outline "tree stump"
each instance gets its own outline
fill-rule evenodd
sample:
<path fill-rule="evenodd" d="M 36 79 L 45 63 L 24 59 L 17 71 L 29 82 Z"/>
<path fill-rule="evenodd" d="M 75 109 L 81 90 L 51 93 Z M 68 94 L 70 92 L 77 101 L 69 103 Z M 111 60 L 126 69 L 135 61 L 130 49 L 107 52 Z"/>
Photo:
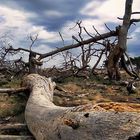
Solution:
<path fill-rule="evenodd" d="M 102 103 L 94 105 L 90 104 L 74 107 L 64 107 L 56 106 L 53 102 L 53 92 L 55 87 L 55 83 L 49 78 L 48 79 L 39 75 L 35 74 L 31 74 L 24 78 L 23 85 L 30 89 L 30 96 L 28 100 L 25 112 L 25 118 L 29 129 L 34 136 L 36 140 L 60 140 L 58 139 L 65 140 L 123 140 L 140 139 L 140 105 L 138 104 L 114 103 L 113 102 L 109 103 Z"/>

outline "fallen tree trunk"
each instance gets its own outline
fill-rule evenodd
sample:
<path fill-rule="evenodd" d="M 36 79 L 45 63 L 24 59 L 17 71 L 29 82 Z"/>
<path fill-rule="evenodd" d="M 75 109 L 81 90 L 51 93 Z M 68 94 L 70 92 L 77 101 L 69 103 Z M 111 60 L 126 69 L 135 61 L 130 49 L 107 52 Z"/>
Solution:
<path fill-rule="evenodd" d="M 0 88 L 0 92 L 1 94 L 5 93 L 12 94 L 23 92 L 29 91 L 28 90 L 28 88 L 26 87 L 21 87 L 19 88 Z M 57 86 L 54 88 L 60 91 L 66 92 L 68 92 L 64 90 L 66 89 L 61 88 L 63 87 Z M 54 93 L 57 97 L 57 95 L 60 96 L 56 93 L 57 94 Z"/>
<path fill-rule="evenodd" d="M 20 134 L 28 135 L 26 134 L 31 135 L 28 129 L 26 124 L 18 123 L 9 123 L 7 124 L 0 124 L 0 134 L 7 135 L 22 135 Z"/>
<path fill-rule="evenodd" d="M 8 135 L 0 135 L 0 140 L 33 140 L 35 139 L 31 136 L 22 136 Z"/>
<path fill-rule="evenodd" d="M 139 134 L 140 132 L 140 105 L 122 103 L 102 103 L 95 105 L 85 105 L 74 107 L 64 107 L 56 106 L 53 102 L 53 92 L 55 84 L 52 80 L 35 74 L 31 74 L 24 78 L 23 82 L 23 86 L 29 88 L 31 93 L 25 110 L 25 118 L 29 129 L 36 139 L 37 140 L 60 140 L 58 139 L 65 140 L 103 140 L 101 139 L 108 140 L 129 140 L 136 137 L 140 138 Z"/>

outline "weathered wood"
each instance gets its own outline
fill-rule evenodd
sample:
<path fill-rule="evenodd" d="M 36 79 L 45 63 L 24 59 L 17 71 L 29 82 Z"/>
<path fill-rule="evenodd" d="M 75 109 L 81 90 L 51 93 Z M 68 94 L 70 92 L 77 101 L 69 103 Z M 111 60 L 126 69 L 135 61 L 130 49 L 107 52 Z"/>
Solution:
<path fill-rule="evenodd" d="M 16 123 L 12 124 L 14 123 L 9 123 L 11 124 L 0 124 L 0 131 L 12 129 L 26 129 L 26 124 Z"/>
<path fill-rule="evenodd" d="M 9 94 L 15 93 L 24 92 L 28 89 L 24 87 L 20 87 L 22 88 L 2 88 L 0 89 L 0 93 L 11 93 Z"/>
<path fill-rule="evenodd" d="M 9 124 L 5 123 L 7 124 L 0 124 L 0 134 L 7 135 L 14 135 L 25 134 L 23 135 L 28 134 L 30 135 L 30 133 L 28 129 L 26 124 L 18 123 L 7 123 Z"/>
<path fill-rule="evenodd" d="M 132 8 L 133 0 L 126 0 L 125 7 L 125 11 L 123 19 L 123 23 L 121 27 L 120 28 L 119 32 L 118 39 L 119 48 L 123 48 L 121 49 L 125 51 L 127 48 L 127 36 L 128 30 L 130 26 L 130 22 L 131 18 Z"/>
<path fill-rule="evenodd" d="M 31 136 L 21 136 L 7 135 L 0 135 L 0 140 L 33 140 L 35 139 Z"/>
<path fill-rule="evenodd" d="M 119 70 L 118 63 L 124 52 L 126 51 L 127 47 L 127 38 L 128 30 L 130 26 L 131 16 L 132 10 L 132 6 L 133 0 L 126 0 L 125 5 L 125 11 L 123 19 L 123 23 L 118 29 L 118 43 L 115 47 L 110 53 L 108 59 L 108 66 L 107 66 L 109 78 L 115 80 L 120 80 L 120 74 Z"/>
<path fill-rule="evenodd" d="M 135 72 L 136 71 L 132 69 L 132 70 L 131 72 L 126 63 L 125 57 L 126 56 L 122 55 L 121 60 L 121 65 L 123 68 L 128 74 L 136 79 L 137 78 L 139 78 L 139 75 Z M 131 68 L 133 68 L 131 63 L 130 62 Z"/>
<path fill-rule="evenodd" d="M 23 51 L 35 54 L 39 56 L 38 58 L 39 62 L 40 60 L 53 55 L 58 53 L 61 52 L 71 49 L 79 47 L 83 45 L 89 44 L 90 43 L 95 42 L 99 40 L 102 40 L 109 37 L 116 36 L 117 36 L 118 32 L 114 30 L 111 31 L 103 34 L 102 34 L 94 36 L 94 37 L 81 41 L 80 41 L 77 43 L 70 45 L 65 46 L 60 48 L 58 48 L 50 52 L 42 54 L 37 52 L 34 52 L 34 51 L 22 48 L 18 48 L 16 49 L 11 46 L 6 50 L 8 51 Z"/>
<path fill-rule="evenodd" d="M 102 34 L 96 36 L 88 39 L 86 40 L 84 40 L 75 44 L 71 45 L 63 46 L 65 47 L 58 48 L 55 50 L 48 53 L 42 54 L 40 55 L 39 60 L 40 60 L 47 57 L 51 56 L 60 52 L 71 49 L 76 48 L 80 46 L 85 45 L 90 43 L 95 42 L 99 40 L 101 40 L 109 37 L 116 36 L 117 36 L 117 31 L 112 31 Z"/>
<path fill-rule="evenodd" d="M 60 140 L 58 139 L 65 140 L 127 140 L 131 137 L 135 137 L 139 135 L 140 131 L 140 105 L 121 103 L 102 103 L 95 105 L 86 105 L 74 107 L 64 107 L 56 106 L 53 102 L 53 92 L 55 84 L 54 82 L 51 82 L 51 80 L 36 74 L 31 74 L 24 78 L 23 83 L 24 86 L 29 88 L 31 93 L 25 110 L 25 118 L 29 129 L 36 139 L 37 140 Z"/>

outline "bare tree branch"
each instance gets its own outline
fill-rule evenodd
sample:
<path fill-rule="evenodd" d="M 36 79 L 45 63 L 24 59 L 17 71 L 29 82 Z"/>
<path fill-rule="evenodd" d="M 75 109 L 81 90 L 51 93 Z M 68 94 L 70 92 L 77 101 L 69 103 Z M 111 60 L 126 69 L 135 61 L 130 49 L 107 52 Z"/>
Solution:
<path fill-rule="evenodd" d="M 99 57 L 97 61 L 93 67 L 91 71 L 93 74 L 95 69 L 96 68 L 100 61 L 102 57 L 105 50 L 102 50 Z"/>
<path fill-rule="evenodd" d="M 8 88 L 0 89 L 0 93 L 11 93 L 9 94 L 15 93 L 24 92 L 28 89 L 26 87 L 23 87 L 19 88 Z"/>
<path fill-rule="evenodd" d="M 110 32 L 109 32 L 102 34 L 98 36 L 96 36 L 93 38 L 88 39 L 83 41 L 84 42 L 80 42 L 75 44 L 62 47 L 48 53 L 42 54 L 38 54 L 41 56 L 39 58 L 40 60 L 44 58 L 48 57 L 60 52 L 70 49 L 76 48 L 84 44 L 86 45 L 87 44 L 98 41 L 99 40 L 101 40 L 112 36 L 116 36 L 117 35 L 117 31 L 112 31 Z"/>
<path fill-rule="evenodd" d="M 137 74 L 132 71 L 129 70 L 127 64 L 126 66 L 126 61 L 124 55 L 122 55 L 121 60 L 121 64 L 125 71 L 131 76 L 135 78 L 139 77 Z"/>
<path fill-rule="evenodd" d="M 130 14 L 140 14 L 140 12 L 133 12 Z"/>
<path fill-rule="evenodd" d="M 111 30 L 106 23 L 105 26 L 110 32 Z"/>
<path fill-rule="evenodd" d="M 86 29 L 87 28 L 83 27 L 84 30 L 87 34 L 89 36 L 93 38 L 95 37 L 89 33 Z"/>
<path fill-rule="evenodd" d="M 135 22 L 140 22 L 140 19 L 131 19 L 130 22 L 130 26 Z"/>
<path fill-rule="evenodd" d="M 64 45 L 64 40 L 62 35 L 60 31 L 59 34 L 61 38 L 63 45 L 64 47 L 65 43 Z"/>
<path fill-rule="evenodd" d="M 38 55 L 43 55 L 39 53 L 28 49 L 22 48 L 17 48 L 17 49 L 12 47 L 11 45 L 8 49 L 5 50 L 14 51 L 22 51 L 29 52 L 30 54 L 30 52 L 34 53 Z"/>
<path fill-rule="evenodd" d="M 92 26 L 95 31 L 96 31 L 97 35 L 101 36 L 101 35 L 94 26 Z"/>
<path fill-rule="evenodd" d="M 30 35 L 31 44 L 29 48 L 30 52 L 33 45 L 37 39 L 38 38 L 38 34 L 34 35 L 36 36 L 32 36 Z"/>

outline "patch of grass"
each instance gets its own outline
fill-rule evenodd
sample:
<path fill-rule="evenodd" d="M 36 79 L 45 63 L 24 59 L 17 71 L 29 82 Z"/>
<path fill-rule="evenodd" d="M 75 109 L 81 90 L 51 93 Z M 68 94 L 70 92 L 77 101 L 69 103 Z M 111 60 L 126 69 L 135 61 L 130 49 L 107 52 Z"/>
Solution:
<path fill-rule="evenodd" d="M 23 112 L 24 112 L 27 99 L 27 97 L 25 97 L 22 93 L 19 95 L 10 95 L 12 96 L 4 95 L 0 95 L 1 100 L 0 101 L 0 117 L 3 118 L 10 116 L 15 116 L 21 114 Z"/>
<path fill-rule="evenodd" d="M 12 79 L 14 80 L 9 81 L 5 84 L 0 87 L 7 88 L 13 88 L 20 87 L 21 80 L 17 79 Z"/>
<path fill-rule="evenodd" d="M 8 84 L 8 81 L 4 80 L 1 80 L 0 83 L 0 87 L 2 87 L 7 84 Z"/>
<path fill-rule="evenodd" d="M 81 77 L 76 77 L 70 76 L 72 77 L 68 77 L 64 79 L 63 80 L 62 84 L 65 83 L 71 82 L 78 83 L 82 82 L 85 78 Z"/>

